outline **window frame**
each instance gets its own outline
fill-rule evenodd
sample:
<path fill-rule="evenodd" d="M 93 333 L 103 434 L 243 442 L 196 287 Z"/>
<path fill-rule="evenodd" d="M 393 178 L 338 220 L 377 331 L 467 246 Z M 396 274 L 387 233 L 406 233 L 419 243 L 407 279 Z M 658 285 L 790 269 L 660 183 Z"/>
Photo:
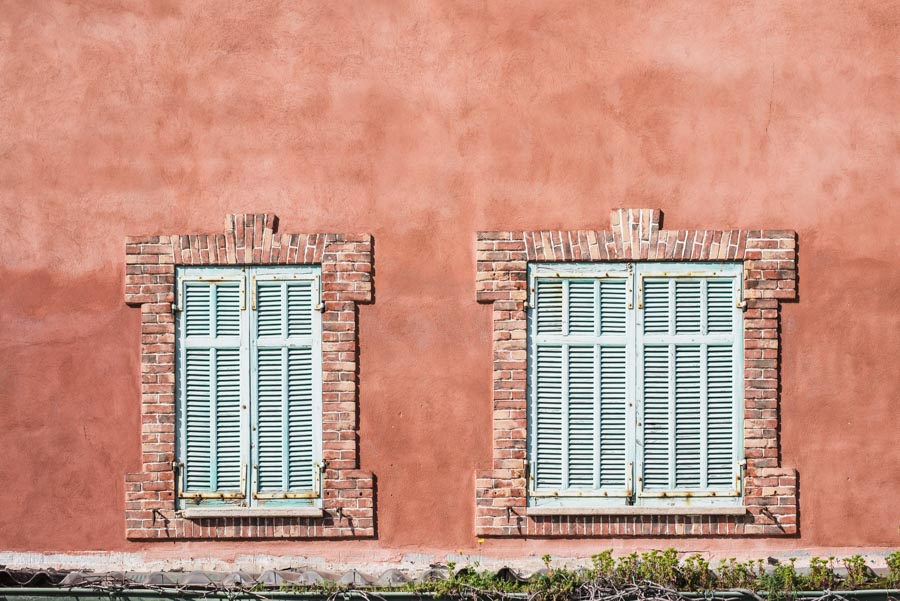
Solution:
<path fill-rule="evenodd" d="M 271 213 L 228 214 L 223 233 L 131 236 L 125 239 L 125 303 L 140 308 L 140 440 L 141 452 L 137 470 L 125 474 L 125 536 L 131 540 L 286 539 L 371 538 L 375 536 L 375 476 L 360 468 L 357 426 L 358 404 L 358 305 L 373 302 L 373 240 L 370 234 L 346 233 L 317 233 L 297 234 L 277 232 L 277 218 Z M 175 341 L 176 268 L 203 266 L 237 267 L 276 266 L 287 268 L 302 265 L 321 265 L 322 376 L 321 381 L 322 414 L 321 431 L 323 463 L 320 503 L 315 506 L 230 508 L 222 507 L 179 508 L 176 496 L 176 402 Z"/>
<path fill-rule="evenodd" d="M 635 262 L 586 263 L 587 262 L 529 262 L 528 267 L 527 337 L 528 369 L 527 390 L 528 402 L 527 489 L 528 507 L 619 507 L 623 506 L 676 507 L 690 503 L 696 506 L 739 506 L 743 500 L 743 479 L 740 467 L 744 463 L 743 434 L 743 314 L 740 309 L 743 296 L 742 266 L 736 262 Z M 654 493 L 643 488 L 643 454 L 637 451 L 644 443 L 644 431 L 639 425 L 644 423 L 643 362 L 640 358 L 646 334 L 642 326 L 644 315 L 644 279 L 709 280 L 719 279 L 733 282 L 732 296 L 736 305 L 732 312 L 731 333 L 717 342 L 728 343 L 733 352 L 732 376 L 735 397 L 732 418 L 734 426 L 733 441 L 734 455 L 732 481 L 737 483 L 736 488 L 727 490 L 711 487 L 695 490 L 675 489 Z M 537 305 L 538 283 L 564 280 L 600 282 L 604 280 L 625 280 L 625 333 L 605 342 L 600 334 L 594 334 L 591 344 L 625 348 L 625 393 L 626 397 L 624 487 L 612 489 L 597 488 L 539 489 L 535 484 L 537 445 L 536 393 L 537 389 L 536 348 L 544 342 L 568 346 L 571 334 L 547 335 L 537 331 Z M 702 333 L 691 337 L 704 348 L 712 334 Z M 578 344 L 589 342 L 586 335 Z"/>
<path fill-rule="evenodd" d="M 795 469 L 782 465 L 779 434 L 780 310 L 783 302 L 797 299 L 796 233 L 790 230 L 662 230 L 662 213 L 657 209 L 612 209 L 609 229 L 551 230 L 513 230 L 478 232 L 476 240 L 476 300 L 489 305 L 493 327 L 492 462 L 475 470 L 475 532 L 480 536 L 500 537 L 661 536 L 789 536 L 798 533 L 798 477 Z M 679 507 L 616 506 L 532 507 L 527 493 L 528 421 L 528 340 L 526 308 L 529 292 L 529 264 L 578 262 L 596 264 L 600 270 L 613 263 L 648 262 L 739 262 L 743 267 L 744 403 L 744 497 L 741 506 L 707 506 L 694 500 Z"/>
<path fill-rule="evenodd" d="M 176 336 L 175 352 L 176 396 L 176 500 L 181 510 L 202 507 L 229 507 L 237 511 L 245 508 L 306 507 L 321 507 L 322 491 L 322 334 L 321 305 L 321 265 L 289 266 L 180 266 L 176 268 L 175 328 Z M 188 348 L 184 330 L 188 310 L 184 300 L 186 283 L 198 281 L 216 282 L 231 281 L 239 283 L 240 315 L 239 352 L 241 359 L 241 414 L 240 423 L 241 489 L 238 493 L 221 491 L 191 491 L 186 489 L 186 404 L 183 396 L 186 386 L 184 365 Z M 258 322 L 258 281 L 311 281 L 312 308 L 313 318 L 309 339 L 313 359 L 312 380 L 312 490 L 300 492 L 284 491 L 265 493 L 258 490 L 259 443 L 253 433 L 258 431 L 258 399 L 256 394 L 258 378 L 256 358 L 259 349 Z"/>

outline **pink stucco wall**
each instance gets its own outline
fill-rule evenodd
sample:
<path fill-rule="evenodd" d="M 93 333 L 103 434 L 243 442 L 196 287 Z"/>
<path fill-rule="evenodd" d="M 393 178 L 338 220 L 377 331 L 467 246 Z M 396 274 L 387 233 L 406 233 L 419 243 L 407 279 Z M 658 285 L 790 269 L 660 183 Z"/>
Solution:
<path fill-rule="evenodd" d="M 474 231 L 606 227 L 611 206 L 662 207 L 668 228 L 790 228 L 799 234 L 799 301 L 783 307 L 782 462 L 800 472 L 800 537 L 776 540 L 679 540 L 679 548 L 749 553 L 837 547 L 883 548 L 900 545 L 900 376 L 900 260 L 900 144 L 898 140 L 900 9 L 895 2 L 623 3 L 499 2 L 272 2 L 0 2 L 0 534 L 0 551 L 148 551 L 156 555 L 306 552 L 325 558 L 382 557 L 461 550 L 501 556 L 669 546 L 667 540 L 477 540 L 473 534 L 474 469 L 491 461 L 491 308 L 475 302 Z M 376 303 L 360 308 L 360 428 L 362 468 L 378 475 L 377 540 L 357 542 L 128 543 L 124 537 L 124 473 L 139 467 L 139 311 L 123 304 L 125 235 L 220 231 L 226 212 L 278 213 L 283 231 L 366 231 L 376 236 Z"/>

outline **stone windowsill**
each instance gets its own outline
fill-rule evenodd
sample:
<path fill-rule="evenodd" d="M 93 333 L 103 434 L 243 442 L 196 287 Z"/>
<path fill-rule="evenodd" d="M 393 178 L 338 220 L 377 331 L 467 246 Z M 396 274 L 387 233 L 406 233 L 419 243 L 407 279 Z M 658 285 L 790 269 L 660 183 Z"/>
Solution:
<path fill-rule="evenodd" d="M 717 507 L 713 506 L 699 507 L 657 507 L 643 506 L 603 507 L 551 507 L 540 506 L 526 508 L 526 515 L 531 516 L 663 516 L 671 515 L 680 516 L 737 516 L 747 514 L 747 509 L 743 506 L 725 506 Z"/>
<path fill-rule="evenodd" d="M 287 508 L 187 508 L 181 511 L 182 517 L 186 519 L 225 518 L 300 518 L 321 518 L 324 514 L 323 509 L 316 507 L 289 507 Z"/>

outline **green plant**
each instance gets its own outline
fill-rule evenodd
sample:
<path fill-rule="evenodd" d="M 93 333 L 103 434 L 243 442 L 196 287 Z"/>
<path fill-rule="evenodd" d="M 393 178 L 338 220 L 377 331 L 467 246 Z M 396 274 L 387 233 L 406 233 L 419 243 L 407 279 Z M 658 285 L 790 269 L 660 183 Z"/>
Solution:
<path fill-rule="evenodd" d="M 721 560 L 718 568 L 716 571 L 716 580 L 717 588 L 722 589 L 753 589 L 758 588 L 757 581 L 759 577 L 752 562 L 738 562 L 734 557 L 727 560 Z"/>
<path fill-rule="evenodd" d="M 870 577 L 870 570 L 864 559 L 861 555 L 857 554 L 845 559 L 841 560 L 847 571 L 846 583 L 853 588 L 860 588 L 866 585 Z"/>
<path fill-rule="evenodd" d="M 900 551 L 894 551 L 886 556 L 886 561 L 889 571 L 887 578 L 889 586 L 894 587 L 900 586 Z"/>
<path fill-rule="evenodd" d="M 679 561 L 677 552 L 674 548 L 669 548 L 664 551 L 653 550 L 642 554 L 639 566 L 639 572 L 641 580 L 645 580 L 666 586 L 671 588 L 676 586 L 678 581 L 678 575 Z"/>
<path fill-rule="evenodd" d="M 593 571 L 591 575 L 591 579 L 598 579 L 606 581 L 611 581 L 615 575 L 615 561 L 612 555 L 612 550 L 607 550 L 591 556 Z"/>
<path fill-rule="evenodd" d="M 685 590 L 694 591 L 708 591 L 714 588 L 714 580 L 709 568 L 709 562 L 699 554 L 694 554 L 686 557 L 681 567 L 682 586 Z"/>
<path fill-rule="evenodd" d="M 620 583 L 631 584 L 638 582 L 640 578 L 639 568 L 640 560 L 638 553 L 633 553 L 622 557 L 617 561 L 615 571 L 615 580 Z"/>
<path fill-rule="evenodd" d="M 806 588 L 817 590 L 829 590 L 834 589 L 840 580 L 834 570 L 835 557 L 830 557 L 826 560 L 818 557 L 812 557 L 810 561 L 809 573 L 807 577 Z"/>

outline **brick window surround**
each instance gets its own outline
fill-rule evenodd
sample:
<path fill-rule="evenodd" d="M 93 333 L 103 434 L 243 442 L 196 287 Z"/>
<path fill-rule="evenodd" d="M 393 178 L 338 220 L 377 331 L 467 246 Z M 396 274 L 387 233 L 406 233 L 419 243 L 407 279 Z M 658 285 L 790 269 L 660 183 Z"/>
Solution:
<path fill-rule="evenodd" d="M 340 538 L 374 537 L 374 475 L 358 469 L 357 404 L 357 303 L 372 303 L 373 242 L 369 234 L 276 234 L 277 220 L 273 214 L 228 214 L 224 233 L 212 234 L 127 237 L 125 301 L 141 307 L 141 431 L 142 465 L 139 471 L 126 474 L 126 536 L 130 539 L 219 539 Z M 175 324 L 172 305 L 175 298 L 176 266 L 183 265 L 279 265 L 314 264 L 321 265 L 322 323 L 322 429 L 323 458 L 326 463 L 322 483 L 322 510 L 267 514 L 247 509 L 232 517 L 188 517 L 176 510 L 174 469 L 176 413 Z"/>
<path fill-rule="evenodd" d="M 476 533 L 480 536 L 572 537 L 577 536 L 777 536 L 798 534 L 798 477 L 795 470 L 780 465 L 779 429 L 779 301 L 796 299 L 796 235 L 795 231 L 725 230 L 660 230 L 661 211 L 652 209 L 614 209 L 609 230 L 479 232 L 477 238 L 477 301 L 493 305 L 493 467 L 476 471 Z M 638 507 L 570 508 L 528 507 L 526 490 L 527 396 L 527 358 L 526 311 L 528 262 L 701 261 L 742 261 L 744 273 L 744 356 L 744 450 L 746 461 L 743 508 L 731 512 L 709 507 L 666 508 Z"/>

